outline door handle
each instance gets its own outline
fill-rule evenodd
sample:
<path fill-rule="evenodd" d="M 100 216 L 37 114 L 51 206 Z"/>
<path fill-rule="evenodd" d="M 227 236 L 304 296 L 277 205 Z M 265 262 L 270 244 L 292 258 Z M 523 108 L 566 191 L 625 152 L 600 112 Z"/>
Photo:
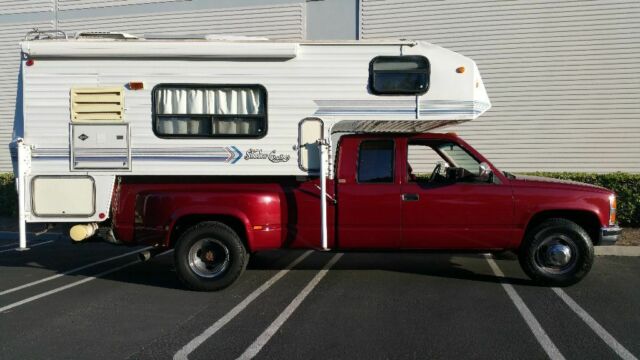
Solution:
<path fill-rule="evenodd" d="M 404 193 L 406 194 L 402 194 L 402 200 L 405 201 L 418 201 L 419 199 L 419 194 L 411 193 Z"/>

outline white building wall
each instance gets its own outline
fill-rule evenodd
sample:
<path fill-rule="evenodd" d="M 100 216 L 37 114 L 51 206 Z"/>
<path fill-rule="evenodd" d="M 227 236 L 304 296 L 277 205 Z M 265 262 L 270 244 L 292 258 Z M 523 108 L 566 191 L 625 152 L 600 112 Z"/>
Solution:
<path fill-rule="evenodd" d="M 425 40 L 464 54 L 476 60 L 494 107 L 479 119 L 450 129 L 457 132 L 498 166 L 508 171 L 533 171 L 537 170 L 610 172 L 615 171 L 640 172 L 640 2 L 633 0 L 555 1 L 537 0 L 463 0 L 441 1 L 419 0 L 361 0 L 361 38 L 408 38 Z"/>
<path fill-rule="evenodd" d="M 53 11 L 54 7 L 54 0 L 0 0 L 0 15 L 27 13 L 38 12 Z"/>
<path fill-rule="evenodd" d="M 454 128 L 500 167 L 514 171 L 555 170 L 640 172 L 640 51 L 640 2 L 634 0 L 552 1 L 540 0 L 458 0 L 444 1 L 422 0 L 360 0 L 360 12 L 353 22 L 363 39 L 397 37 L 424 39 L 470 56 L 478 62 L 494 108 L 478 120 Z M 0 0 L 0 172 L 11 171 L 7 147 L 13 126 L 18 66 L 17 42 L 33 27 L 61 29 L 72 32 L 80 30 L 104 30 L 127 31 L 135 34 L 198 33 L 237 34 L 297 39 L 322 37 L 347 38 L 351 35 L 343 14 L 359 0 L 327 0 L 308 3 L 302 0 L 32 0 Z M 341 31 L 321 31 L 326 26 Z"/>
<path fill-rule="evenodd" d="M 58 9 L 63 11 L 68 10 L 74 10 L 96 8 L 110 7 L 117 6 L 123 6 L 143 4 L 173 2 L 186 1 L 190 0 L 57 0 Z"/>
<path fill-rule="evenodd" d="M 34 28 L 45 30 L 53 29 L 53 22 L 49 21 L 42 22 L 38 22 L 2 24 L 0 28 L 0 172 L 6 172 L 11 170 L 11 161 L 9 153 L 9 143 L 12 139 L 14 123 L 14 116 L 16 109 L 16 103 L 20 62 L 20 49 L 18 41 L 24 37 L 26 33 Z M 18 113 L 21 112 L 21 104 L 18 104 Z"/>
<path fill-rule="evenodd" d="M 305 32 L 305 7 L 303 3 L 254 7 L 240 7 L 217 9 L 213 9 L 206 11 L 177 11 L 125 16 L 91 17 L 87 18 L 61 19 L 58 25 L 59 29 L 70 32 L 81 30 L 102 31 L 121 31 L 140 36 L 147 34 L 167 35 L 190 34 L 223 34 L 267 37 L 277 39 L 303 39 Z"/>

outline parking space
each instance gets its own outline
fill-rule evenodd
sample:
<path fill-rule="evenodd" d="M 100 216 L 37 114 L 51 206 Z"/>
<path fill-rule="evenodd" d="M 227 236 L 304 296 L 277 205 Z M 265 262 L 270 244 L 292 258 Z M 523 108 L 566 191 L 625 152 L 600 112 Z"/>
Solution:
<path fill-rule="evenodd" d="M 143 248 L 128 248 L 96 243 L 72 245 L 62 238 L 24 252 L 9 251 L 0 253 L 0 351 L 3 359 L 45 358 L 187 358 L 192 359 L 260 358 L 265 359 L 300 358 L 322 359 L 331 358 L 526 358 L 563 357 L 568 359 L 603 358 L 636 358 L 640 353 L 640 305 L 637 300 L 640 293 L 640 257 L 598 257 L 591 273 L 582 283 L 561 290 L 536 286 L 525 277 L 513 255 L 487 257 L 482 254 L 415 253 L 327 253 L 296 250 L 255 253 L 244 275 L 231 288 L 211 294 L 185 290 L 177 280 L 170 251 L 141 264 L 134 253 Z M 502 274 L 496 274 L 492 260 Z"/>

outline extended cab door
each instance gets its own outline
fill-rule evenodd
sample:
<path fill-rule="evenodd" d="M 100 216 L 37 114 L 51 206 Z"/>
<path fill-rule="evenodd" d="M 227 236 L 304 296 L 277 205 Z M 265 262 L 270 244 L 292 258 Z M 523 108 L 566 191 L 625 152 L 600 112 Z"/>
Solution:
<path fill-rule="evenodd" d="M 508 245 L 513 235 L 513 199 L 510 185 L 501 181 L 496 175 L 484 178 L 479 175 L 479 160 L 467 149 L 452 139 L 427 139 L 418 137 L 407 141 L 403 147 L 407 154 L 405 178 L 401 190 L 403 199 L 402 206 L 403 228 L 401 248 L 441 249 L 470 249 L 501 248 Z"/>
<path fill-rule="evenodd" d="M 337 217 L 338 247 L 343 248 L 397 248 L 400 242 L 401 232 L 401 222 L 400 175 L 397 166 L 400 154 L 397 144 L 397 140 L 383 137 L 367 137 L 349 136 L 342 139 L 339 146 L 337 184 Z"/>

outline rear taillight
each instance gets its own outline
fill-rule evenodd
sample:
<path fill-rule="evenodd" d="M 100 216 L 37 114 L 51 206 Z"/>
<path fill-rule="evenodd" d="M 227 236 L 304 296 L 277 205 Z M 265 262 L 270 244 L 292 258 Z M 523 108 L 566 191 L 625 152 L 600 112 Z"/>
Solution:
<path fill-rule="evenodd" d="M 609 225 L 612 226 L 616 224 L 616 220 L 617 206 L 616 196 L 612 194 L 609 197 L 610 210 L 609 215 Z"/>

